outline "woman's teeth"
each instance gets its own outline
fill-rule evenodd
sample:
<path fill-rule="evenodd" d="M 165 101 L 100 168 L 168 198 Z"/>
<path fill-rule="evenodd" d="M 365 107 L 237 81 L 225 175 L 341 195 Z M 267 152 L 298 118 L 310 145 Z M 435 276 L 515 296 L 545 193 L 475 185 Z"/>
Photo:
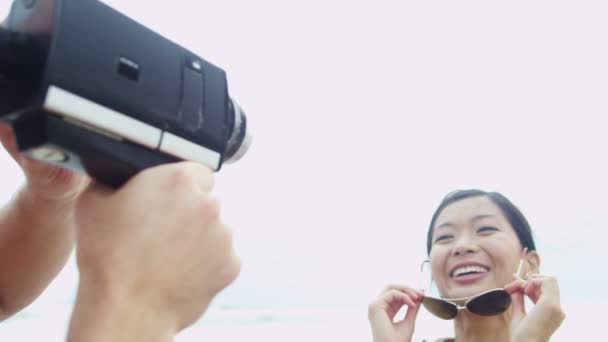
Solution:
<path fill-rule="evenodd" d="M 470 273 L 485 273 L 489 271 L 489 269 L 481 266 L 464 266 L 466 267 L 462 267 L 458 268 L 454 271 L 452 276 L 455 277 L 465 274 Z"/>

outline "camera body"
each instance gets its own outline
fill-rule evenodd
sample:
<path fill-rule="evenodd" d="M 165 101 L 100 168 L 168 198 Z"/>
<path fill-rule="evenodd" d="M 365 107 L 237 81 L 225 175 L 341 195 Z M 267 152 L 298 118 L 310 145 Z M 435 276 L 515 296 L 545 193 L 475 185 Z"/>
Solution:
<path fill-rule="evenodd" d="M 0 46 L 0 119 L 12 125 L 20 151 L 36 159 L 84 172 L 112 187 L 118 187 L 143 168 L 183 160 L 197 161 L 216 171 L 226 162 L 238 160 L 246 151 L 251 141 L 244 112 L 229 96 L 225 72 L 194 53 L 165 38 L 97 0 L 15 0 L 4 24 Z"/>

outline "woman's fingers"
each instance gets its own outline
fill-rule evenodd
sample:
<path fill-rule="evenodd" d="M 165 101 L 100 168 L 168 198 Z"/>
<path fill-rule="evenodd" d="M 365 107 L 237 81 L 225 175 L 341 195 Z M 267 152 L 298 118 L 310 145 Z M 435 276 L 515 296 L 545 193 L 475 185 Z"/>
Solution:
<path fill-rule="evenodd" d="M 405 305 L 409 308 L 417 308 L 421 302 L 423 297 L 419 292 L 407 287 L 388 285 L 377 298 L 376 300 L 369 305 L 369 314 L 374 315 L 383 312 L 392 320 L 400 309 Z M 411 313 L 415 315 L 415 312 Z"/>
<path fill-rule="evenodd" d="M 537 279 L 533 279 L 528 281 L 525 286 L 524 288 L 524 292 L 532 301 L 532 302 L 536 304 L 541 294 L 541 289 L 543 280 L 538 278 Z"/>
<path fill-rule="evenodd" d="M 402 319 L 403 324 L 412 325 L 417 315 L 422 299 L 415 298 L 406 293 L 401 292 L 393 289 L 387 293 L 391 301 L 388 309 L 386 312 L 391 322 L 394 322 L 396 314 L 402 309 L 404 305 L 407 306 L 406 314 L 403 320 Z"/>
<path fill-rule="evenodd" d="M 554 277 L 546 276 L 538 274 L 534 274 L 529 277 L 529 280 L 524 288 L 524 293 L 535 303 L 541 300 L 551 303 L 559 305 L 560 300 L 559 295 L 559 288 L 557 279 Z"/>
<path fill-rule="evenodd" d="M 369 306 L 368 316 L 372 329 L 374 340 L 383 341 L 410 341 L 414 330 L 415 320 L 423 298 L 423 292 L 407 286 L 393 284 L 386 287 Z M 401 320 L 395 322 L 395 316 L 404 306 L 407 307 L 405 317 Z"/>
<path fill-rule="evenodd" d="M 416 306 L 416 301 L 417 301 L 416 297 L 414 297 L 410 296 L 410 294 L 402 292 L 398 290 L 393 289 L 391 290 L 385 294 L 387 303 L 405 304 L 408 306 Z"/>
<path fill-rule="evenodd" d="M 561 306 L 559 297 L 559 286 L 556 278 L 538 274 L 532 274 L 527 277 L 528 279 L 521 290 L 513 292 L 519 295 L 529 297 L 535 304 L 533 308 L 528 312 L 523 320 L 515 320 L 516 314 L 514 314 L 512 324 L 514 336 L 518 336 L 518 340 L 538 340 L 547 341 L 561 324 L 565 317 L 565 314 Z"/>
<path fill-rule="evenodd" d="M 519 292 L 523 292 L 523 288 L 525 287 L 526 283 L 526 281 L 518 277 L 514 277 L 514 280 L 510 283 L 504 287 L 505 291 L 506 291 L 511 294 L 514 292 L 518 291 Z"/>
<path fill-rule="evenodd" d="M 424 294 L 421 290 L 413 288 L 409 286 L 397 284 L 389 284 L 383 289 L 382 293 L 393 290 L 397 290 L 406 293 L 415 298 L 420 297 L 420 298 L 424 296 Z"/>
<path fill-rule="evenodd" d="M 415 322 L 415 320 L 417 316 L 417 314 L 421 306 L 419 301 L 417 304 L 418 305 L 410 306 L 408 307 L 404 321 L 411 322 Z"/>

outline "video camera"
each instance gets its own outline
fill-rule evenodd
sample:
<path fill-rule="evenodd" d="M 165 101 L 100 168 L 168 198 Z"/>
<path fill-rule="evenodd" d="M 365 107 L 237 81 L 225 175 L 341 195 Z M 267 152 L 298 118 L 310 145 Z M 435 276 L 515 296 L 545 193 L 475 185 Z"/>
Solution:
<path fill-rule="evenodd" d="M 0 29 L 0 120 L 9 123 L 14 130 L 19 150 L 33 158 L 74 170 L 85 172 L 99 181 L 113 187 L 119 187 L 132 176 L 147 167 L 184 160 L 197 161 L 218 172 L 224 162 L 234 162 L 245 154 L 251 143 L 245 113 L 229 95 L 225 72 L 192 52 L 163 37 L 98 0 L 14 0 L 10 13 Z"/>

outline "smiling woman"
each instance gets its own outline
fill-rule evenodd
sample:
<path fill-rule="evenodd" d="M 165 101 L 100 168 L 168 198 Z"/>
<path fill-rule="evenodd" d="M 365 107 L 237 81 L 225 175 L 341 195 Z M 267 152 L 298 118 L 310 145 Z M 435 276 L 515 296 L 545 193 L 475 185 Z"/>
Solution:
<path fill-rule="evenodd" d="M 490 284 L 500 288 L 510 282 L 517 268 L 522 249 L 527 248 L 526 262 L 528 272 L 537 272 L 540 261 L 528 222 L 519 210 L 505 197 L 498 193 L 487 193 L 477 190 L 468 190 L 451 193 L 441 203 L 432 218 L 427 237 L 427 246 L 434 278 L 444 297 L 452 298 L 468 297 L 487 289 Z"/>
<path fill-rule="evenodd" d="M 477 190 L 464 190 L 450 193 L 442 201 L 432 217 L 427 237 L 427 250 L 433 278 L 439 291 L 441 298 L 428 297 L 421 291 L 405 285 L 389 285 L 369 306 L 369 317 L 375 342 L 410 341 L 414 331 L 416 316 L 422 303 L 431 313 L 443 319 L 454 319 L 455 336 L 444 341 L 548 341 L 565 317 L 560 304 L 559 289 L 555 278 L 539 274 L 540 257 L 536 249 L 529 224 L 519 209 L 500 193 Z M 407 307 L 405 319 L 395 322 L 395 315 L 403 306 Z M 535 305 L 529 313 L 525 312 L 524 299 L 527 295 Z"/>

